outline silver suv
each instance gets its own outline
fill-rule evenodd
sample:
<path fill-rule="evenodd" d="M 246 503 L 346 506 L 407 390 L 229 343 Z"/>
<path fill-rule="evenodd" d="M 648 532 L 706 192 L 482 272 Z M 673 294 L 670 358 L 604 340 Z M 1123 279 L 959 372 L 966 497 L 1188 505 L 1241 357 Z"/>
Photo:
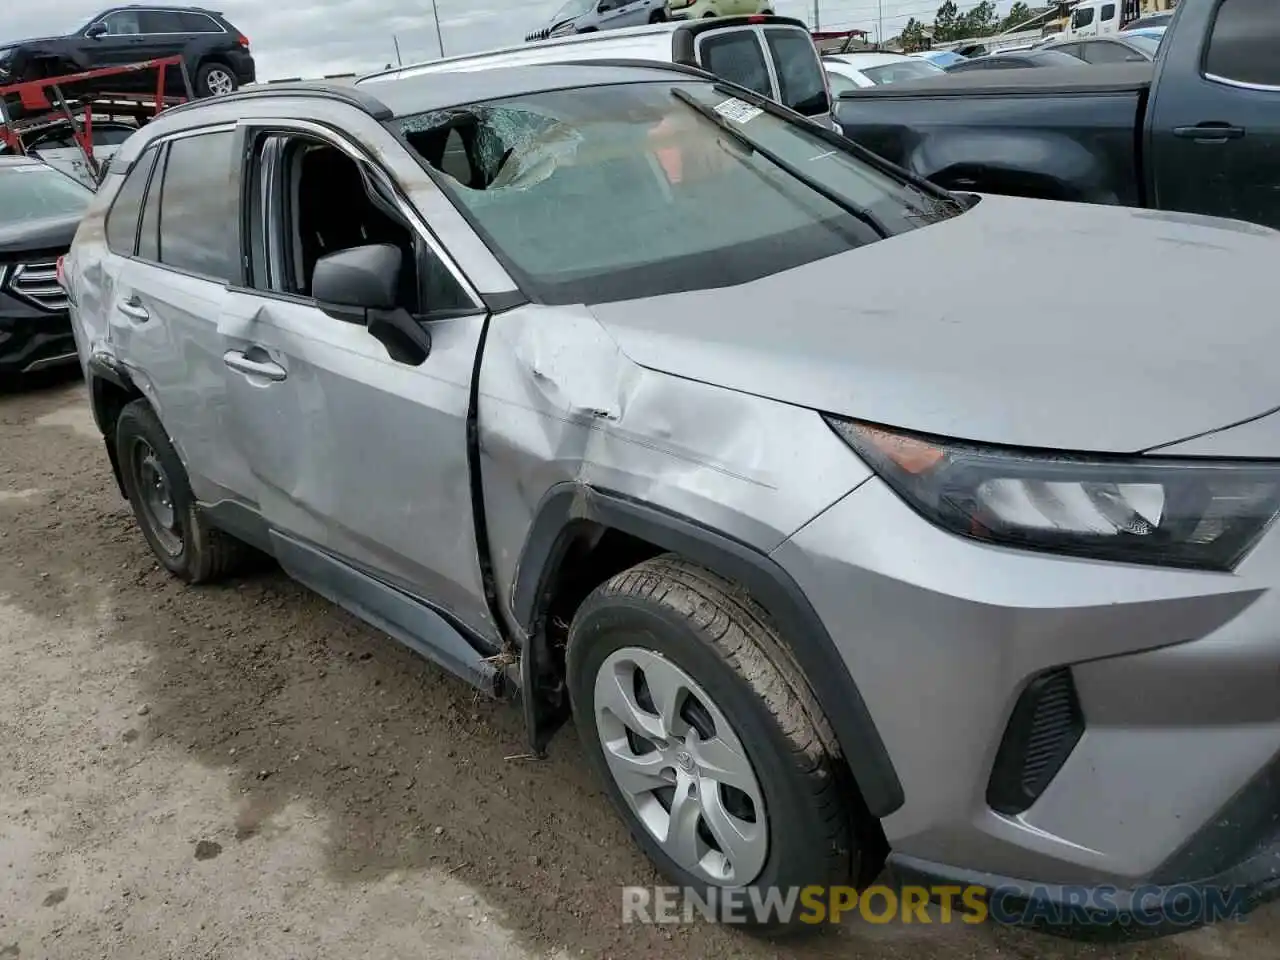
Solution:
<path fill-rule="evenodd" d="M 687 67 L 602 62 L 488 69 L 353 88 L 296 85 L 249 91 L 168 111 L 124 144 L 69 253 L 65 275 L 94 410 L 122 490 L 160 563 L 192 583 L 228 574 L 251 546 L 272 555 L 289 574 L 495 696 L 520 695 L 535 750 L 571 715 L 614 804 L 660 870 L 688 886 L 754 892 L 863 879 L 888 860 L 904 875 L 975 884 L 1051 907 L 1096 895 L 1124 911 L 1146 883 L 1265 886 L 1274 871 L 1280 730 L 1280 424 L 1274 363 L 1280 339 L 1270 304 L 1279 235 L 1260 227 L 1168 213 L 941 192 L 764 98 Z"/>

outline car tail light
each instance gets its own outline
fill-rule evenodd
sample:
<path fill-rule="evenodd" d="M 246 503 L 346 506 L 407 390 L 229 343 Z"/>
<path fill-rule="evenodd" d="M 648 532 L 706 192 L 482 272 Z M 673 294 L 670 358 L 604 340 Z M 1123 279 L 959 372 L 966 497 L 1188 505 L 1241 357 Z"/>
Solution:
<path fill-rule="evenodd" d="M 243 35 L 239 35 L 237 39 L 238 44 L 243 47 L 246 51 L 250 49 L 250 39 Z"/>
<path fill-rule="evenodd" d="M 768 19 L 765 15 L 757 14 L 748 17 L 747 22 L 751 24 L 756 24 L 765 22 Z"/>

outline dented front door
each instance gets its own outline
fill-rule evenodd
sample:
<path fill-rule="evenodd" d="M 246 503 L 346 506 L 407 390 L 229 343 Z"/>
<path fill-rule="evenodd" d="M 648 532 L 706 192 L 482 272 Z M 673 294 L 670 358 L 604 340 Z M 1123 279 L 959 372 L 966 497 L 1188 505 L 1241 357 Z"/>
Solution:
<path fill-rule="evenodd" d="M 432 323 L 432 354 L 418 367 L 395 362 L 363 326 L 339 321 L 300 300 L 235 291 L 229 293 L 220 325 L 226 356 L 227 393 L 236 423 L 236 441 L 252 468 L 260 511 L 270 526 L 436 605 L 483 634 L 492 634 L 479 573 L 466 439 L 470 381 L 484 316 L 461 317 Z"/>

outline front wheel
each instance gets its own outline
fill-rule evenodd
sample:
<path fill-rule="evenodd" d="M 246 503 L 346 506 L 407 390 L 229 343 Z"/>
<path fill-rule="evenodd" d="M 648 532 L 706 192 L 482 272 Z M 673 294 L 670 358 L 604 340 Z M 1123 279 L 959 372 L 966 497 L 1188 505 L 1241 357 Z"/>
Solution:
<path fill-rule="evenodd" d="M 649 23 L 653 24 L 665 22 L 667 20 L 667 16 L 665 8 L 661 8 L 652 12 L 649 17 Z"/>
<path fill-rule="evenodd" d="M 239 85 L 234 73 L 231 69 L 222 63 L 212 62 L 202 65 L 197 72 L 195 88 L 196 97 L 210 97 L 228 94 L 234 92 Z"/>
<path fill-rule="evenodd" d="M 640 846 L 668 880 L 711 897 L 728 890 L 787 889 L 851 882 L 859 858 L 852 838 L 848 783 L 836 773 L 834 738 L 806 682 L 766 615 L 741 589 L 704 568 L 672 556 L 662 556 L 615 576 L 590 595 L 573 619 L 566 653 L 569 688 L 580 738 L 611 799 Z M 757 930 L 780 930 L 790 917 L 754 914 L 747 923 Z"/>

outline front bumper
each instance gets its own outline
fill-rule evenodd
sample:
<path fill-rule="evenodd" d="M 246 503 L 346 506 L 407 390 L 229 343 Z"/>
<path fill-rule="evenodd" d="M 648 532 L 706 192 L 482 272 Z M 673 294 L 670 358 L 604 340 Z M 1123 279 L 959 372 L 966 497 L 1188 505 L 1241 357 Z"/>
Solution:
<path fill-rule="evenodd" d="M 43 311 L 0 291 L 0 377 L 9 377 L 58 366 L 71 365 L 79 361 L 68 313 Z"/>
<path fill-rule="evenodd" d="M 875 478 L 820 516 L 775 551 L 774 558 L 796 579 L 827 626 L 859 688 L 904 789 L 905 804 L 882 821 L 894 864 L 904 876 L 973 883 L 1046 904 L 1110 890 L 1117 912 L 1150 884 L 1208 889 L 1237 883 L 1250 898 L 1270 893 L 1280 861 L 1280 567 L 1280 525 L 1273 528 L 1233 574 L 1216 574 L 1063 558 L 989 546 L 950 535 L 923 520 Z M 1083 733 L 1066 741 L 1041 790 L 1025 809 L 998 814 L 989 803 L 996 759 L 1024 690 L 1049 671 L 1069 673 L 1083 720 Z"/>

